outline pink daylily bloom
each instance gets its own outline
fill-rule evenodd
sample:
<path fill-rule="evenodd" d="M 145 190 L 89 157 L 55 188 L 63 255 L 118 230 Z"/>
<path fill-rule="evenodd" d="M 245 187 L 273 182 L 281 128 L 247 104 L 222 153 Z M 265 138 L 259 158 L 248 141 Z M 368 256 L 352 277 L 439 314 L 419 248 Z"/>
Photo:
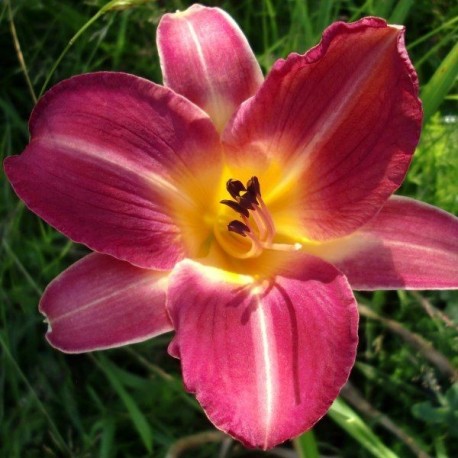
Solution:
<path fill-rule="evenodd" d="M 181 360 L 185 388 L 194 393 L 213 424 L 250 447 L 268 449 L 311 428 L 327 411 L 348 378 L 356 356 L 358 313 L 352 290 L 457 288 L 458 284 L 458 218 L 413 199 L 391 196 L 403 181 L 420 135 L 422 112 L 416 74 L 404 47 L 404 29 L 373 17 L 349 24 L 337 21 L 324 32 L 321 43 L 303 55 L 294 54 L 275 63 L 265 80 L 244 35 L 232 19 L 220 9 L 195 5 L 183 12 L 165 15 L 158 26 L 158 45 L 165 87 L 129 74 L 104 72 L 76 76 L 55 86 L 39 101 L 30 119 L 31 140 L 23 154 L 5 160 L 5 171 L 15 191 L 29 208 L 62 233 L 96 251 L 60 274 L 45 291 L 39 307 L 49 323 L 47 339 L 56 348 L 71 353 L 103 349 L 140 341 L 171 330 L 175 333 L 168 352 Z"/>

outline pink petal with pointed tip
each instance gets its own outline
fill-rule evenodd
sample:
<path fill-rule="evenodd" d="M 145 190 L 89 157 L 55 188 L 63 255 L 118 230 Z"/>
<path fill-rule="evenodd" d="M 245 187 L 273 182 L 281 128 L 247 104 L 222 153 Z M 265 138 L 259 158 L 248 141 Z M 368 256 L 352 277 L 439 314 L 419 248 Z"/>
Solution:
<path fill-rule="evenodd" d="M 300 216 L 305 236 L 319 241 L 348 235 L 371 219 L 403 180 L 420 135 L 422 112 L 418 94 L 417 78 L 404 46 L 404 29 L 387 25 L 382 19 L 366 18 L 352 24 L 334 23 L 324 33 L 321 43 L 304 55 L 291 54 L 286 60 L 277 62 L 256 95 L 242 105 L 222 135 L 229 152 L 227 156 L 233 167 L 250 164 L 254 175 L 262 176 L 262 172 L 274 167 L 280 167 L 278 183 L 269 183 L 269 186 L 295 190 L 281 202 L 282 212 Z M 271 206 L 275 206 L 275 198 L 271 198 Z"/>
<path fill-rule="evenodd" d="M 392 197 L 372 221 L 349 237 L 331 243 L 324 258 L 333 263 L 345 274 L 354 289 L 363 290 L 394 289 L 458 289 L 458 218 L 440 209 L 415 200 L 403 197 Z"/>
<path fill-rule="evenodd" d="M 147 268 L 169 269 L 187 254 L 177 216 L 181 212 L 193 212 L 199 216 L 207 204 L 208 196 L 217 186 L 221 165 L 219 138 L 209 118 L 197 107 L 172 91 L 135 76 L 121 73 L 102 72 L 77 76 L 62 82 L 50 90 L 40 101 L 33 112 L 30 122 L 31 141 L 24 153 L 5 159 L 5 171 L 16 192 L 29 208 L 57 229 L 75 241 L 85 244 L 92 249 Z M 196 196 L 190 196 L 187 189 L 196 189 Z"/>
<path fill-rule="evenodd" d="M 273 279 L 258 284 L 250 283 L 249 277 L 242 277 L 186 260 L 179 263 L 171 274 L 167 305 L 176 333 L 169 350 L 171 354 L 181 359 L 184 382 L 189 391 L 194 392 L 209 418 L 216 426 L 251 447 L 270 448 L 309 429 L 325 414 L 347 379 L 356 355 L 358 317 L 356 304 L 345 277 L 330 265 L 318 259 L 305 256 L 291 256 L 288 266 Z"/>
<path fill-rule="evenodd" d="M 165 297 L 166 273 L 141 269 L 111 257 L 94 253 L 85 257 L 66 270 L 49 284 L 40 302 L 40 312 L 46 316 L 49 326 L 46 337 L 51 345 L 66 353 L 77 353 L 110 348 L 143 341 L 173 329 L 165 308 Z"/>
<path fill-rule="evenodd" d="M 185 11 L 163 15 L 157 30 L 157 42 L 164 79 L 164 84 L 186 97 L 202 108 L 209 114 L 218 130 L 222 129 L 236 108 L 245 100 L 254 94 L 263 80 L 263 75 L 254 55 L 243 33 L 233 19 L 225 12 L 218 8 L 210 8 L 199 5 L 193 5 Z"/>

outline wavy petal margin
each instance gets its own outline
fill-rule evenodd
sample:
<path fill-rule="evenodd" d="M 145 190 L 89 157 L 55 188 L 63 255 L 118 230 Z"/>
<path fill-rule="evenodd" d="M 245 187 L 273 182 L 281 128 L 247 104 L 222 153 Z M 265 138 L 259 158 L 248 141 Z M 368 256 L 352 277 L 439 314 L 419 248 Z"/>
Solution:
<path fill-rule="evenodd" d="M 93 253 L 74 264 L 62 273 L 48 285 L 40 302 L 39 310 L 46 316 L 49 327 L 46 337 L 52 346 L 66 353 L 78 353 L 111 348 L 143 341 L 173 329 L 165 307 L 165 295 L 168 274 L 139 268 L 109 256 Z"/>
<path fill-rule="evenodd" d="M 436 207 L 409 198 L 393 196 L 371 222 L 350 236 L 312 248 L 309 251 L 331 262 L 346 275 L 353 289 L 362 290 L 401 289 L 458 289 L 458 218 Z"/>
<path fill-rule="evenodd" d="M 183 95 L 206 111 L 212 119 L 217 129 L 221 131 L 237 107 L 245 100 L 254 94 L 263 81 L 263 76 L 259 65 L 243 33 L 233 19 L 225 12 L 218 8 L 210 8 L 199 5 L 193 5 L 185 11 L 165 14 L 160 21 L 157 32 L 157 42 L 164 79 L 164 84 Z"/>
<path fill-rule="evenodd" d="M 242 105 L 223 134 L 229 163 L 234 170 L 250 167 L 263 184 L 263 174 L 270 188 L 264 199 L 271 210 L 279 215 L 277 229 L 287 234 L 300 217 L 305 237 L 315 240 L 325 240 L 348 235 L 369 221 L 403 181 L 420 134 L 422 114 L 421 104 L 418 98 L 418 81 L 404 45 L 404 29 L 397 26 L 388 26 L 382 19 L 366 18 L 354 23 L 335 22 L 324 33 L 320 44 L 303 55 L 292 54 L 286 59 L 276 63 L 256 95 Z"/>
<path fill-rule="evenodd" d="M 5 159 L 5 171 L 15 191 L 31 210 L 74 241 L 83 243 L 92 249 L 125 260 L 141 267 L 168 270 L 179 260 L 190 254 L 183 238 L 184 229 L 180 223 L 191 221 L 194 226 L 194 239 L 206 240 L 206 228 L 199 226 L 202 213 L 208 210 L 208 196 L 217 186 L 222 165 L 219 138 L 210 120 L 204 112 L 184 98 L 167 89 L 136 76 L 120 73 L 101 72 L 77 76 L 62 82 L 46 93 L 34 110 L 30 122 L 31 141 L 23 154 Z"/>
<path fill-rule="evenodd" d="M 195 394 L 209 418 L 217 427 L 241 441 L 247 446 L 268 449 L 309 429 L 325 414 L 348 377 L 356 356 L 358 315 L 356 303 L 345 277 L 330 265 L 318 259 L 307 256 L 293 256 L 288 264 L 274 279 L 256 283 L 251 277 L 234 274 L 186 260 L 177 265 L 170 277 L 167 307 L 177 334 L 168 349 L 171 354 L 181 359 L 184 382 L 187 389 Z"/>

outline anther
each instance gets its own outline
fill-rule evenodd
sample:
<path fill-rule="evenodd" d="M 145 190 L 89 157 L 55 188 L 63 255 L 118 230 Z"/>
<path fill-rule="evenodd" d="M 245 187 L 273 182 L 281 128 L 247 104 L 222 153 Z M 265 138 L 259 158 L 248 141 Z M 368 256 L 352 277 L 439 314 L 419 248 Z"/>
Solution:
<path fill-rule="evenodd" d="M 242 221 L 234 220 L 230 222 L 227 226 L 228 231 L 233 232 L 249 239 L 251 245 L 246 252 L 234 254 L 238 258 L 245 259 L 260 256 L 265 249 L 281 251 L 296 251 L 302 248 L 300 244 L 291 244 L 273 243 L 276 232 L 275 226 L 271 215 L 261 196 L 260 186 L 258 178 L 254 176 L 247 181 L 246 188 L 241 181 L 231 179 L 227 181 L 226 186 L 228 192 L 234 200 L 222 200 L 221 203 L 228 206 L 235 211 L 240 214 Z"/>
<path fill-rule="evenodd" d="M 251 231 L 250 230 L 248 226 L 241 222 L 237 220 L 233 220 L 227 225 L 228 230 L 236 233 L 246 238 L 246 234 Z"/>
<path fill-rule="evenodd" d="M 249 216 L 249 208 L 247 208 L 243 205 L 240 203 L 229 200 L 221 200 L 220 203 L 221 203 L 228 206 L 235 211 L 248 218 Z"/>
<path fill-rule="evenodd" d="M 254 205 L 256 204 L 257 205 L 258 204 L 256 200 L 252 195 L 247 192 L 243 195 L 237 198 L 237 202 L 244 208 L 248 210 L 254 210 Z"/>
<path fill-rule="evenodd" d="M 248 180 L 247 184 L 247 188 L 248 192 L 256 197 L 261 195 L 260 188 L 260 184 L 258 179 L 255 175 Z"/>
<path fill-rule="evenodd" d="M 229 179 L 226 184 L 226 188 L 232 198 L 236 199 L 240 194 L 242 191 L 246 191 L 246 189 L 242 182 L 238 180 Z"/>

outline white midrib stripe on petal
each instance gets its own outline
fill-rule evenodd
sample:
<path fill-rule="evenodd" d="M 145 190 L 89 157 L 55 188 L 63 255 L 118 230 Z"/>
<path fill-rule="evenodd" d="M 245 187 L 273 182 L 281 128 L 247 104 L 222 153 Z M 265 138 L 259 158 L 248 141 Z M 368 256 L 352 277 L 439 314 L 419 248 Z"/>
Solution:
<path fill-rule="evenodd" d="M 368 59 L 359 64 L 357 71 L 354 72 L 357 76 L 353 79 L 347 81 L 339 90 L 339 95 L 340 99 L 339 103 L 333 106 L 332 112 L 326 111 L 327 117 L 319 120 L 316 124 L 318 127 L 307 141 L 304 148 L 299 148 L 294 156 L 294 167 L 289 167 L 289 173 L 267 198 L 272 199 L 277 195 L 283 193 L 285 188 L 289 187 L 291 182 L 296 180 L 302 175 L 304 168 L 310 161 L 310 157 L 315 151 L 319 149 L 319 144 L 331 137 L 339 129 L 342 122 L 345 118 L 344 113 L 364 84 L 364 81 L 368 80 L 371 74 L 377 72 L 379 68 L 379 58 L 385 51 L 389 47 L 393 44 L 390 39 L 385 42 L 380 43 L 379 47 L 372 53 Z M 319 116 L 323 118 L 323 113 Z M 304 135 L 309 135 L 306 131 Z M 303 143 L 303 139 L 298 143 Z"/>
<path fill-rule="evenodd" d="M 216 99 L 216 95 L 215 90 L 212 84 L 212 79 L 210 78 L 208 69 L 203 51 L 201 44 L 192 24 L 186 20 L 187 25 L 191 36 L 196 48 L 197 53 L 204 72 L 207 86 L 211 95 L 211 98 Z"/>
<path fill-rule="evenodd" d="M 261 355 L 262 361 L 258 361 L 262 369 L 258 374 L 258 392 L 262 393 L 261 400 L 266 403 L 264 407 L 265 423 L 264 448 L 267 448 L 270 434 L 273 414 L 274 388 L 274 377 L 273 366 L 271 361 L 272 349 L 270 341 L 269 343 L 267 318 L 262 302 L 258 296 L 257 301 L 256 313 L 258 320 L 258 329 L 261 339 L 260 345 L 261 347 Z"/>
<path fill-rule="evenodd" d="M 306 156 L 312 153 L 323 139 L 331 137 L 340 126 L 344 118 L 343 114 L 351 104 L 351 102 L 364 85 L 364 82 L 368 80 L 370 75 L 377 72 L 379 68 L 379 57 L 384 54 L 386 49 L 393 45 L 392 40 L 388 40 L 379 44 L 377 51 L 374 51 L 367 60 L 359 64 L 358 69 L 355 73 L 357 76 L 353 79 L 346 82 L 340 89 L 340 94 L 344 94 L 337 105 L 334 105 L 332 111 L 325 119 L 318 123 L 318 128 L 315 132 L 305 148 L 300 154 Z"/>
<path fill-rule="evenodd" d="M 78 152 L 80 156 L 84 155 L 90 157 L 100 160 L 110 165 L 115 169 L 122 169 L 140 177 L 150 184 L 157 191 L 170 196 L 170 194 L 179 199 L 186 202 L 190 206 L 195 206 L 195 204 L 186 194 L 182 192 L 173 184 L 156 173 L 151 171 L 146 172 L 134 163 L 127 160 L 120 160 L 116 161 L 109 159 L 107 154 L 103 154 L 103 150 L 99 147 L 89 142 L 82 141 L 81 139 L 77 139 L 63 135 L 52 135 L 52 146 L 61 147 L 59 151 L 65 154 L 70 149 Z"/>
<path fill-rule="evenodd" d="M 153 278 L 145 278 L 145 279 L 132 283 L 130 283 L 124 288 L 119 289 L 111 293 L 98 298 L 87 303 L 78 308 L 65 313 L 49 321 L 51 325 L 63 319 L 87 310 L 107 300 L 114 298 L 119 295 L 126 292 L 131 290 L 136 289 L 145 284 L 150 283 L 152 288 L 157 287 L 157 280 Z"/>
<path fill-rule="evenodd" d="M 194 27 L 190 22 L 186 20 L 187 25 L 191 36 L 196 48 L 197 53 L 205 76 L 205 81 L 208 92 L 207 99 L 205 102 L 205 107 L 200 107 L 209 115 L 218 131 L 221 132 L 224 125 L 221 120 L 226 117 L 222 115 L 227 111 L 227 105 L 228 101 L 223 98 L 220 93 L 214 85 L 214 78 L 211 78 L 202 47 Z"/>

